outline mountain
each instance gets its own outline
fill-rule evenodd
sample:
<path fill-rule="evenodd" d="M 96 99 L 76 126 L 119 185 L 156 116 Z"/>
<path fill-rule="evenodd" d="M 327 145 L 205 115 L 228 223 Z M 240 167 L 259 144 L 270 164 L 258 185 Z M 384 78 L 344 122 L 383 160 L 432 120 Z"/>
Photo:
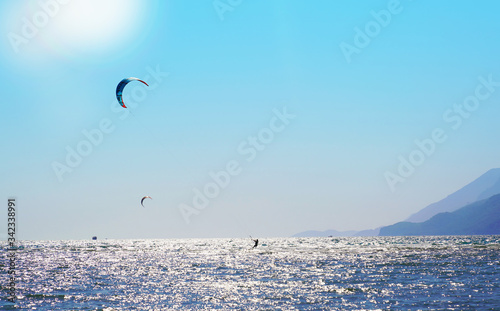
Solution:
<path fill-rule="evenodd" d="M 438 223 L 442 226 L 442 230 L 436 229 L 434 234 L 462 234 L 460 233 L 455 233 L 458 229 L 454 228 L 456 225 L 452 218 L 462 214 L 452 213 L 464 207 L 481 206 L 481 201 L 492 197 L 500 193 L 500 168 L 496 168 L 488 171 L 473 181 L 457 191 L 443 199 L 439 201 L 429 205 L 402 222 L 386 227 L 360 231 L 338 231 L 334 230 L 320 231 L 311 230 L 295 234 L 294 237 L 360 236 L 397 235 L 401 232 L 408 230 L 408 232 L 419 232 Z M 449 231 L 446 222 L 450 221 L 450 228 L 456 231 Z M 408 223 L 415 223 L 416 226 L 408 225 Z M 494 229 L 500 227 L 496 223 Z M 435 220 L 433 216 L 438 216 Z M 477 219 L 472 216 L 471 219 Z M 426 222 L 432 219 L 430 223 Z M 425 221 L 425 225 L 421 224 Z"/>
<path fill-rule="evenodd" d="M 379 228 L 373 229 L 364 230 L 356 232 L 353 236 L 378 236 L 381 228 L 380 226 Z"/>
<path fill-rule="evenodd" d="M 421 235 L 485 235 L 500 234 L 500 193 L 487 199 L 470 204 L 453 212 L 446 212 L 437 214 L 427 221 L 419 223 L 405 222 L 400 222 L 393 225 L 381 228 L 380 233 L 381 236 L 398 236 Z"/>
<path fill-rule="evenodd" d="M 435 203 L 429 205 L 418 212 L 412 215 L 404 221 L 411 222 L 423 222 L 440 213 L 447 212 L 453 212 L 466 205 L 473 202 L 491 197 L 492 196 L 500 193 L 500 168 L 496 168 L 488 171 L 472 182 L 445 198 Z"/>
<path fill-rule="evenodd" d="M 324 237 L 333 236 L 337 237 L 352 236 L 357 231 L 342 231 L 330 230 L 322 231 L 308 230 L 310 231 L 306 231 L 295 234 L 293 237 Z"/>
<path fill-rule="evenodd" d="M 358 231 L 339 231 L 333 230 L 319 231 L 311 230 L 298 233 L 292 236 L 295 237 L 328 237 L 330 236 L 335 237 L 358 236 L 378 236 L 380 228 L 375 228 L 377 229 L 373 229 Z"/>

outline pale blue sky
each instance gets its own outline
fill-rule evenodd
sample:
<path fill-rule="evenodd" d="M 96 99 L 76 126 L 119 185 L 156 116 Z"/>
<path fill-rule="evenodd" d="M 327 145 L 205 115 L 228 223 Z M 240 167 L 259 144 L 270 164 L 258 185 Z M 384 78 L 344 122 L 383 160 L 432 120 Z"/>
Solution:
<path fill-rule="evenodd" d="M 42 0 L 38 1 L 0 1 L 0 60 L 2 93 L 0 198 L 15 197 L 19 203 L 18 236 L 23 239 L 87 239 L 94 235 L 104 238 L 142 238 L 288 236 L 304 230 L 363 230 L 391 224 L 450 194 L 492 168 L 500 167 L 499 121 L 500 98 L 496 81 L 500 82 L 499 5 L 496 1 L 326 1 L 208 1 Z M 132 82 L 125 90 L 132 115 L 118 105 L 114 93 L 119 80 L 135 76 L 151 84 L 148 89 Z M 238 163 L 237 171 L 222 188 L 214 189 L 210 172 L 225 170 L 228 163 Z M 427 154 L 418 150 L 415 140 L 428 140 L 437 128 L 447 137 Z M 209 198 L 205 208 L 188 217 L 180 212 L 195 209 L 196 189 L 203 193 L 206 186 Z M 419 165 L 402 177 L 398 172 L 401 157 L 410 160 Z M 72 168 L 67 161 L 70 151 L 79 149 L 85 153 Z M 95 146 L 82 132 L 94 132 L 104 123 L 108 133 L 97 134 Z M 467 118 L 452 110 L 467 101 Z M 341 46 L 351 45 L 358 53 L 346 55 Z M 387 174 L 398 175 L 401 182 L 387 183 Z M 153 197 L 141 208 L 140 199 L 145 195 Z M 282 121 L 276 113 L 296 116 Z M 252 137 L 257 137 L 258 146 L 252 147 Z M 56 172 L 54 165 L 69 169 Z M 248 159 L 252 148 L 257 157 Z M 5 220 L 0 229 L 6 232 Z"/>

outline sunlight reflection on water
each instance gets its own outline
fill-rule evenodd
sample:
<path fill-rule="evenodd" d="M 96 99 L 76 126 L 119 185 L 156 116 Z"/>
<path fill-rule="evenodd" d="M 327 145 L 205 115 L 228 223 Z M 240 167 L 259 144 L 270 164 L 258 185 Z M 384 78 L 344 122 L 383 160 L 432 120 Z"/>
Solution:
<path fill-rule="evenodd" d="M 465 310 L 494 308 L 500 305 L 498 294 L 500 289 L 499 256 L 500 236 L 461 237 L 360 237 L 338 238 L 279 238 L 265 239 L 265 244 L 251 250 L 253 242 L 248 239 L 196 239 L 73 241 L 42 241 L 24 242 L 24 249 L 17 251 L 17 307 L 43 310 L 142 310 L 153 309 L 191 310 L 212 309 L 243 310 L 320 310 L 343 309 L 433 309 L 454 308 Z M 3 300 L 2 308 L 8 310 L 13 305 Z"/>

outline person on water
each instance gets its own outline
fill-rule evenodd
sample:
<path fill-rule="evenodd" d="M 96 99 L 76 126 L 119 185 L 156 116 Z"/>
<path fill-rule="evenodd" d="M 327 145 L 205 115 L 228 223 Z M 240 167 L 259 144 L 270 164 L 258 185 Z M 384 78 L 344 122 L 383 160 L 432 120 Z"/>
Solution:
<path fill-rule="evenodd" d="M 258 246 L 259 240 L 257 239 L 252 239 L 254 242 L 255 243 L 253 247 L 254 248 Z"/>

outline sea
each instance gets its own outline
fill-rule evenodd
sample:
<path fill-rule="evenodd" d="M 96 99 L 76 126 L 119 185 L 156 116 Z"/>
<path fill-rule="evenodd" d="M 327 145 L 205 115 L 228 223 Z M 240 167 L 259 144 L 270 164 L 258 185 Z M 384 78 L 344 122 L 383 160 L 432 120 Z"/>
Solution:
<path fill-rule="evenodd" d="M 7 242 L 3 242 L 1 257 L 1 310 L 274 310 L 500 310 L 500 236 L 441 236 L 437 237 L 334 237 L 312 238 L 259 238 L 259 245 L 254 249 L 252 239 L 186 239 L 21 241 L 17 250 L 9 252 Z M 15 289 L 15 301 L 8 300 L 11 289 Z M 15 274 L 15 282 L 10 285 L 8 277 Z M 15 265 L 10 264 L 11 257 Z"/>

